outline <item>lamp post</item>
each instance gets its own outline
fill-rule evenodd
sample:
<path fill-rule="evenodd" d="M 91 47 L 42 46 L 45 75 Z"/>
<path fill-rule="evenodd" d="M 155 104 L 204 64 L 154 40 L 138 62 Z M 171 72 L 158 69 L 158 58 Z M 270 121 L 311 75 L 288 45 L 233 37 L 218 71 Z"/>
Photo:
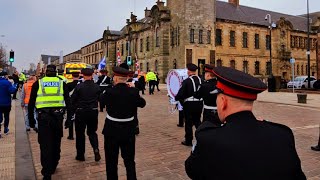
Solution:
<path fill-rule="evenodd" d="M 272 66 L 273 68 L 272 61 L 272 42 L 271 44 L 272 36 L 272 28 L 276 27 L 275 23 L 272 22 L 272 19 L 270 14 L 268 14 L 265 16 L 265 20 L 268 21 L 269 25 L 269 37 L 270 35 L 269 43 L 269 47 L 270 59 L 269 63 L 270 61 L 270 66 L 268 82 L 268 91 L 271 92 L 275 92 L 275 78 L 273 76 L 273 70 Z"/>
<path fill-rule="evenodd" d="M 309 0 L 307 0 L 307 32 L 308 30 L 307 39 L 308 37 L 307 42 L 307 54 L 308 70 L 308 88 L 310 88 L 311 87 L 310 82 L 310 24 L 309 9 Z"/>

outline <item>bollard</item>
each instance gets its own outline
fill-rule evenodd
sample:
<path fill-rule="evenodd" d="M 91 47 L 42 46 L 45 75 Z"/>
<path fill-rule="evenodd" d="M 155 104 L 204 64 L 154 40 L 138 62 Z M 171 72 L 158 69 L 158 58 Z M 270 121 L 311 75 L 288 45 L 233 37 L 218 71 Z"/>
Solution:
<path fill-rule="evenodd" d="M 306 104 L 307 102 L 307 94 L 305 93 L 299 93 L 297 94 L 298 102 L 298 103 L 302 103 Z"/>

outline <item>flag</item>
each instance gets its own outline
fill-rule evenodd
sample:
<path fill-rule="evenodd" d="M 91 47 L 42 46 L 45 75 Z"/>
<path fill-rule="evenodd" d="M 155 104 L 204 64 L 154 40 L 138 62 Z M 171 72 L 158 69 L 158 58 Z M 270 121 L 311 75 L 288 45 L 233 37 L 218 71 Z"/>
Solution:
<path fill-rule="evenodd" d="M 117 50 L 117 62 L 119 66 L 121 63 L 121 54 L 119 48 Z"/>
<path fill-rule="evenodd" d="M 106 65 L 106 57 L 104 56 L 101 61 L 100 61 L 98 66 L 98 70 L 104 69 Z"/>

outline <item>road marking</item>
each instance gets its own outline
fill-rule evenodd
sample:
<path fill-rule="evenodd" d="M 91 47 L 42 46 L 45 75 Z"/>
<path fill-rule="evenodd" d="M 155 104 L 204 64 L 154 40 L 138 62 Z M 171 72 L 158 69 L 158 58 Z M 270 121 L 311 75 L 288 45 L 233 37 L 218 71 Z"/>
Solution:
<path fill-rule="evenodd" d="M 319 125 L 309 125 L 309 126 L 295 127 L 290 129 L 295 130 L 304 130 L 308 129 L 319 128 Z"/>
<path fill-rule="evenodd" d="M 289 105 L 279 104 L 276 106 L 283 107 L 293 107 L 298 108 L 311 110 L 318 111 L 320 112 L 320 109 L 316 109 L 316 107 L 304 107 L 296 105 Z"/>

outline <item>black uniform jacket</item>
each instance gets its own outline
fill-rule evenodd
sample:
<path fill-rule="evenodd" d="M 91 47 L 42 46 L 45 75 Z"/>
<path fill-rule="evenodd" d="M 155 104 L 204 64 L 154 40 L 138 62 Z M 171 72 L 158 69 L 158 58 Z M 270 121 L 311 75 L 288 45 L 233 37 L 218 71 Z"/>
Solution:
<path fill-rule="evenodd" d="M 216 84 L 217 82 L 215 78 L 208 80 L 201 84 L 199 89 L 194 95 L 194 97 L 199 99 L 202 98 L 203 98 L 204 104 L 208 106 L 212 106 L 216 107 L 216 101 L 217 95 L 215 94 L 210 94 L 210 92 L 216 89 Z"/>
<path fill-rule="evenodd" d="M 108 87 L 111 87 L 112 86 L 111 82 L 111 78 L 107 76 L 106 80 L 102 83 L 104 84 L 111 85 L 109 86 Z M 95 83 L 100 86 L 100 85 L 105 77 L 107 75 L 101 75 L 103 76 L 99 76 L 98 81 Z M 107 87 L 107 86 L 101 86 L 100 89 L 101 87 L 101 92 L 103 92 Z"/>
<path fill-rule="evenodd" d="M 81 84 L 81 80 L 73 80 L 72 82 L 68 83 L 67 84 L 68 91 L 70 92 L 75 89 L 75 88 L 78 84 L 80 82 Z"/>
<path fill-rule="evenodd" d="M 186 101 L 185 103 L 185 99 L 194 96 L 195 93 L 198 89 L 200 85 L 199 79 L 197 76 L 193 76 L 184 80 L 181 87 L 178 92 L 178 93 L 175 98 L 176 101 L 179 101 L 184 108 L 189 110 L 190 111 L 196 111 L 200 113 L 202 110 L 203 105 L 203 101 Z M 191 79 L 189 78 L 191 78 L 194 80 L 195 84 L 195 90 Z"/>
<path fill-rule="evenodd" d="M 37 94 L 39 87 L 39 80 L 33 84 L 31 91 L 30 98 L 28 106 L 28 115 L 30 121 L 34 120 L 34 111 L 37 95 Z M 64 94 L 63 93 L 65 103 L 66 105 L 67 110 L 70 110 L 71 107 L 70 102 L 69 92 L 67 86 L 65 82 L 63 82 L 63 86 Z M 61 78 L 57 77 L 58 78 L 62 80 Z"/>
<path fill-rule="evenodd" d="M 72 101 L 73 108 L 78 109 L 76 108 L 89 109 L 94 109 L 98 107 L 98 102 L 100 94 L 100 87 L 91 80 L 87 80 L 80 84 L 76 86 L 76 87 L 71 97 L 71 103 Z"/>
<path fill-rule="evenodd" d="M 185 165 L 186 171 L 189 177 L 195 180 L 223 180 L 227 179 L 234 180 L 305 180 L 306 178 L 301 168 L 301 163 L 296 151 L 294 137 L 291 129 L 286 126 L 265 121 L 258 121 L 250 111 L 244 111 L 230 115 L 226 119 L 226 124 L 221 127 L 216 127 L 209 121 L 204 122 L 196 131 L 196 144 L 193 152 L 190 157 L 186 160 Z"/>

